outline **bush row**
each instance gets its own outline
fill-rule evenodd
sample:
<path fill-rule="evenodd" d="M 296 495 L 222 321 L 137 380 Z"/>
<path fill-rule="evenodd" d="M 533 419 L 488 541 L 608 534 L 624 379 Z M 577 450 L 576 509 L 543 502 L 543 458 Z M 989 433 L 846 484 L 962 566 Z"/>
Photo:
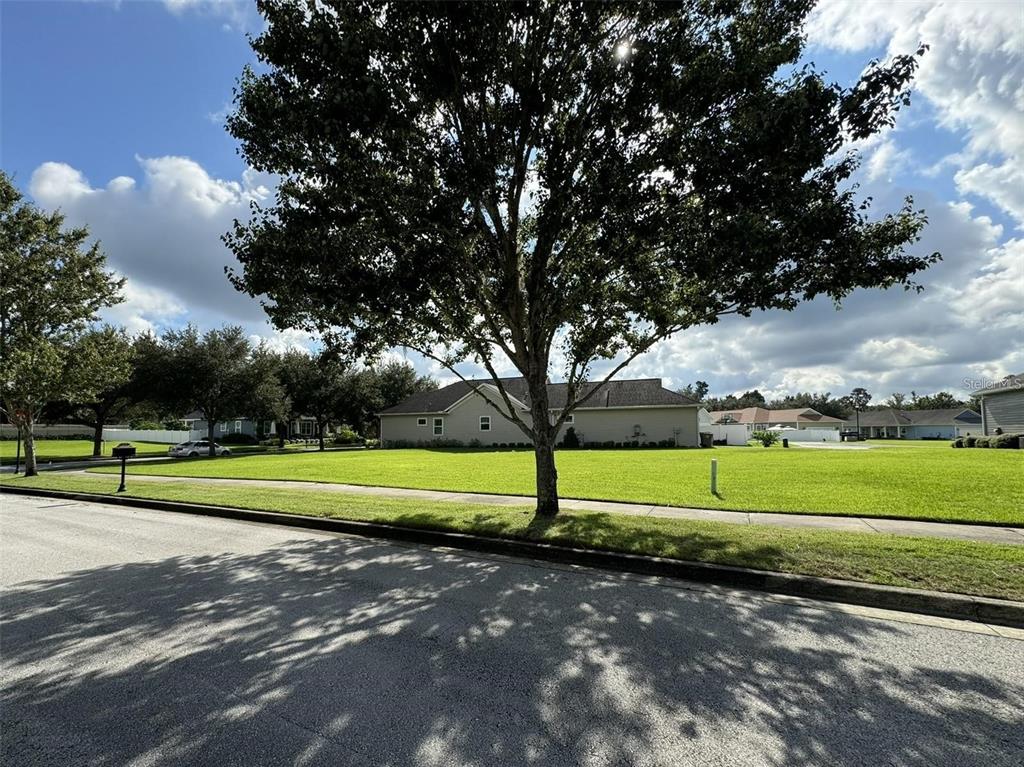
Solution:
<path fill-rule="evenodd" d="M 467 442 L 455 439 L 440 439 L 436 440 L 384 440 L 383 447 L 394 449 L 417 448 L 481 448 L 488 447 L 492 449 L 532 449 L 534 444 L 526 442 L 493 442 L 488 445 L 483 444 L 480 440 L 474 439 Z M 557 449 L 653 449 L 676 448 L 675 442 L 669 439 L 655 442 L 625 441 L 584 442 L 576 445 L 566 445 L 564 441 L 557 444 Z"/>
<path fill-rule="evenodd" d="M 957 438 L 952 443 L 953 448 L 975 448 L 1019 449 L 1021 438 L 1024 437 L 1024 433 L 1013 433 L 979 437 L 971 436 Z"/>

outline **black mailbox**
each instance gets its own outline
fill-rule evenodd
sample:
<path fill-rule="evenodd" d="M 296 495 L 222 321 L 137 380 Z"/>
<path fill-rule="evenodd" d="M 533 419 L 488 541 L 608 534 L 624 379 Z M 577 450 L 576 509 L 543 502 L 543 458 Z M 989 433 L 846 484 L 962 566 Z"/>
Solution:
<path fill-rule="evenodd" d="M 136 453 L 136 448 L 128 443 L 122 443 L 112 448 L 112 456 L 116 458 L 128 458 L 135 457 Z"/>
<path fill-rule="evenodd" d="M 126 459 L 135 457 L 136 453 L 136 448 L 128 443 L 122 443 L 112 448 L 112 457 L 121 459 L 121 480 L 118 492 L 125 492 Z"/>

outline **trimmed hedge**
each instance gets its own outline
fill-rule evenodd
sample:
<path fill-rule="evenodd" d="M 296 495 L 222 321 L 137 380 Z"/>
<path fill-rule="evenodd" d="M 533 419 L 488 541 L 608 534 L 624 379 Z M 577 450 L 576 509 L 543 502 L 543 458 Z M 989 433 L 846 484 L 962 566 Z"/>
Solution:
<path fill-rule="evenodd" d="M 969 436 L 958 438 L 950 444 L 955 448 L 963 447 L 970 448 L 1020 449 L 1020 440 L 1024 435 L 1020 433 L 1011 433 L 1009 434 L 1003 434 L 987 436 Z"/>

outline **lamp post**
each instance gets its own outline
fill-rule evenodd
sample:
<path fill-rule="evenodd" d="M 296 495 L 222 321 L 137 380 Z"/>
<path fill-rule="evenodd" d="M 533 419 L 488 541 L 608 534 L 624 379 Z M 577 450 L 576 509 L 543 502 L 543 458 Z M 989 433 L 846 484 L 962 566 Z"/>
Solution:
<path fill-rule="evenodd" d="M 124 492 L 126 489 L 125 481 L 126 473 L 126 459 L 130 457 L 135 457 L 136 453 L 136 448 L 129 443 L 121 443 L 112 449 L 112 453 L 113 457 L 121 459 L 121 470 L 120 485 L 117 492 Z"/>

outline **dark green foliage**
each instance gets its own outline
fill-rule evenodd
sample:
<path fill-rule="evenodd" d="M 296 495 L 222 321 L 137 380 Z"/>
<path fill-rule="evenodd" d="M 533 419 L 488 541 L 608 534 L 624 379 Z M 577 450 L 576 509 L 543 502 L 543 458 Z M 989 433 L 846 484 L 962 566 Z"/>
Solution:
<path fill-rule="evenodd" d="M 53 402 L 78 403 L 93 400 L 106 385 L 118 386 L 127 375 L 125 359 L 114 350 L 105 356 L 97 337 L 117 334 L 112 328 L 87 334 L 88 325 L 96 320 L 100 309 L 122 302 L 123 279 L 106 270 L 106 260 L 97 243 L 87 246 L 88 232 L 86 228 L 65 228 L 62 213 L 45 213 L 25 202 L 8 175 L 0 171 L 0 372 L 0 411 L 21 430 L 25 443 L 25 475 L 35 475 L 34 425 L 45 408 Z"/>
<path fill-rule="evenodd" d="M 989 442 L 990 446 L 994 448 L 1007 449 L 1018 449 L 1020 444 L 1020 439 L 1024 434 L 1013 433 L 1011 434 L 1003 434 L 990 437 Z"/>
<path fill-rule="evenodd" d="M 768 430 L 756 431 L 751 434 L 752 439 L 760 443 L 763 447 L 767 448 L 779 442 L 780 436 L 779 432 Z"/>
<path fill-rule="evenodd" d="M 258 440 L 255 436 L 239 433 L 231 433 L 220 436 L 216 441 L 223 445 L 254 445 L 258 444 Z"/>
<path fill-rule="evenodd" d="M 578 448 L 580 445 L 580 441 L 574 427 L 568 427 L 565 433 L 562 446 L 566 448 Z"/>
<path fill-rule="evenodd" d="M 277 200 L 225 237 L 243 268 L 232 276 L 237 288 L 264 299 L 276 325 L 320 330 L 331 344 L 355 355 L 373 355 L 390 346 L 410 347 L 454 371 L 465 360 L 481 361 L 506 397 L 494 363 L 500 353 L 527 379 L 533 418 L 528 424 L 505 397 L 509 417 L 538 448 L 538 508 L 548 514 L 558 510 L 552 444 L 566 416 L 598 391 L 579 388 L 595 361 L 617 358 L 612 376 L 660 340 L 680 330 L 766 309 L 787 309 L 820 295 L 839 301 L 857 287 L 915 286 L 911 277 L 938 258 L 907 252 L 926 222 L 908 199 L 898 212 L 873 213 L 849 182 L 860 160 L 848 142 L 878 134 L 905 103 L 918 57 L 902 54 L 868 66 L 854 87 L 832 84 L 810 65 L 795 67 L 803 48 L 802 25 L 813 4 L 807 0 L 766 3 L 381 3 L 260 1 L 267 28 L 252 42 L 261 68 L 244 72 L 229 125 L 251 167 L 281 176 Z M 565 360 L 568 401 L 554 424 L 548 420 L 546 381 L 555 347 Z"/>

